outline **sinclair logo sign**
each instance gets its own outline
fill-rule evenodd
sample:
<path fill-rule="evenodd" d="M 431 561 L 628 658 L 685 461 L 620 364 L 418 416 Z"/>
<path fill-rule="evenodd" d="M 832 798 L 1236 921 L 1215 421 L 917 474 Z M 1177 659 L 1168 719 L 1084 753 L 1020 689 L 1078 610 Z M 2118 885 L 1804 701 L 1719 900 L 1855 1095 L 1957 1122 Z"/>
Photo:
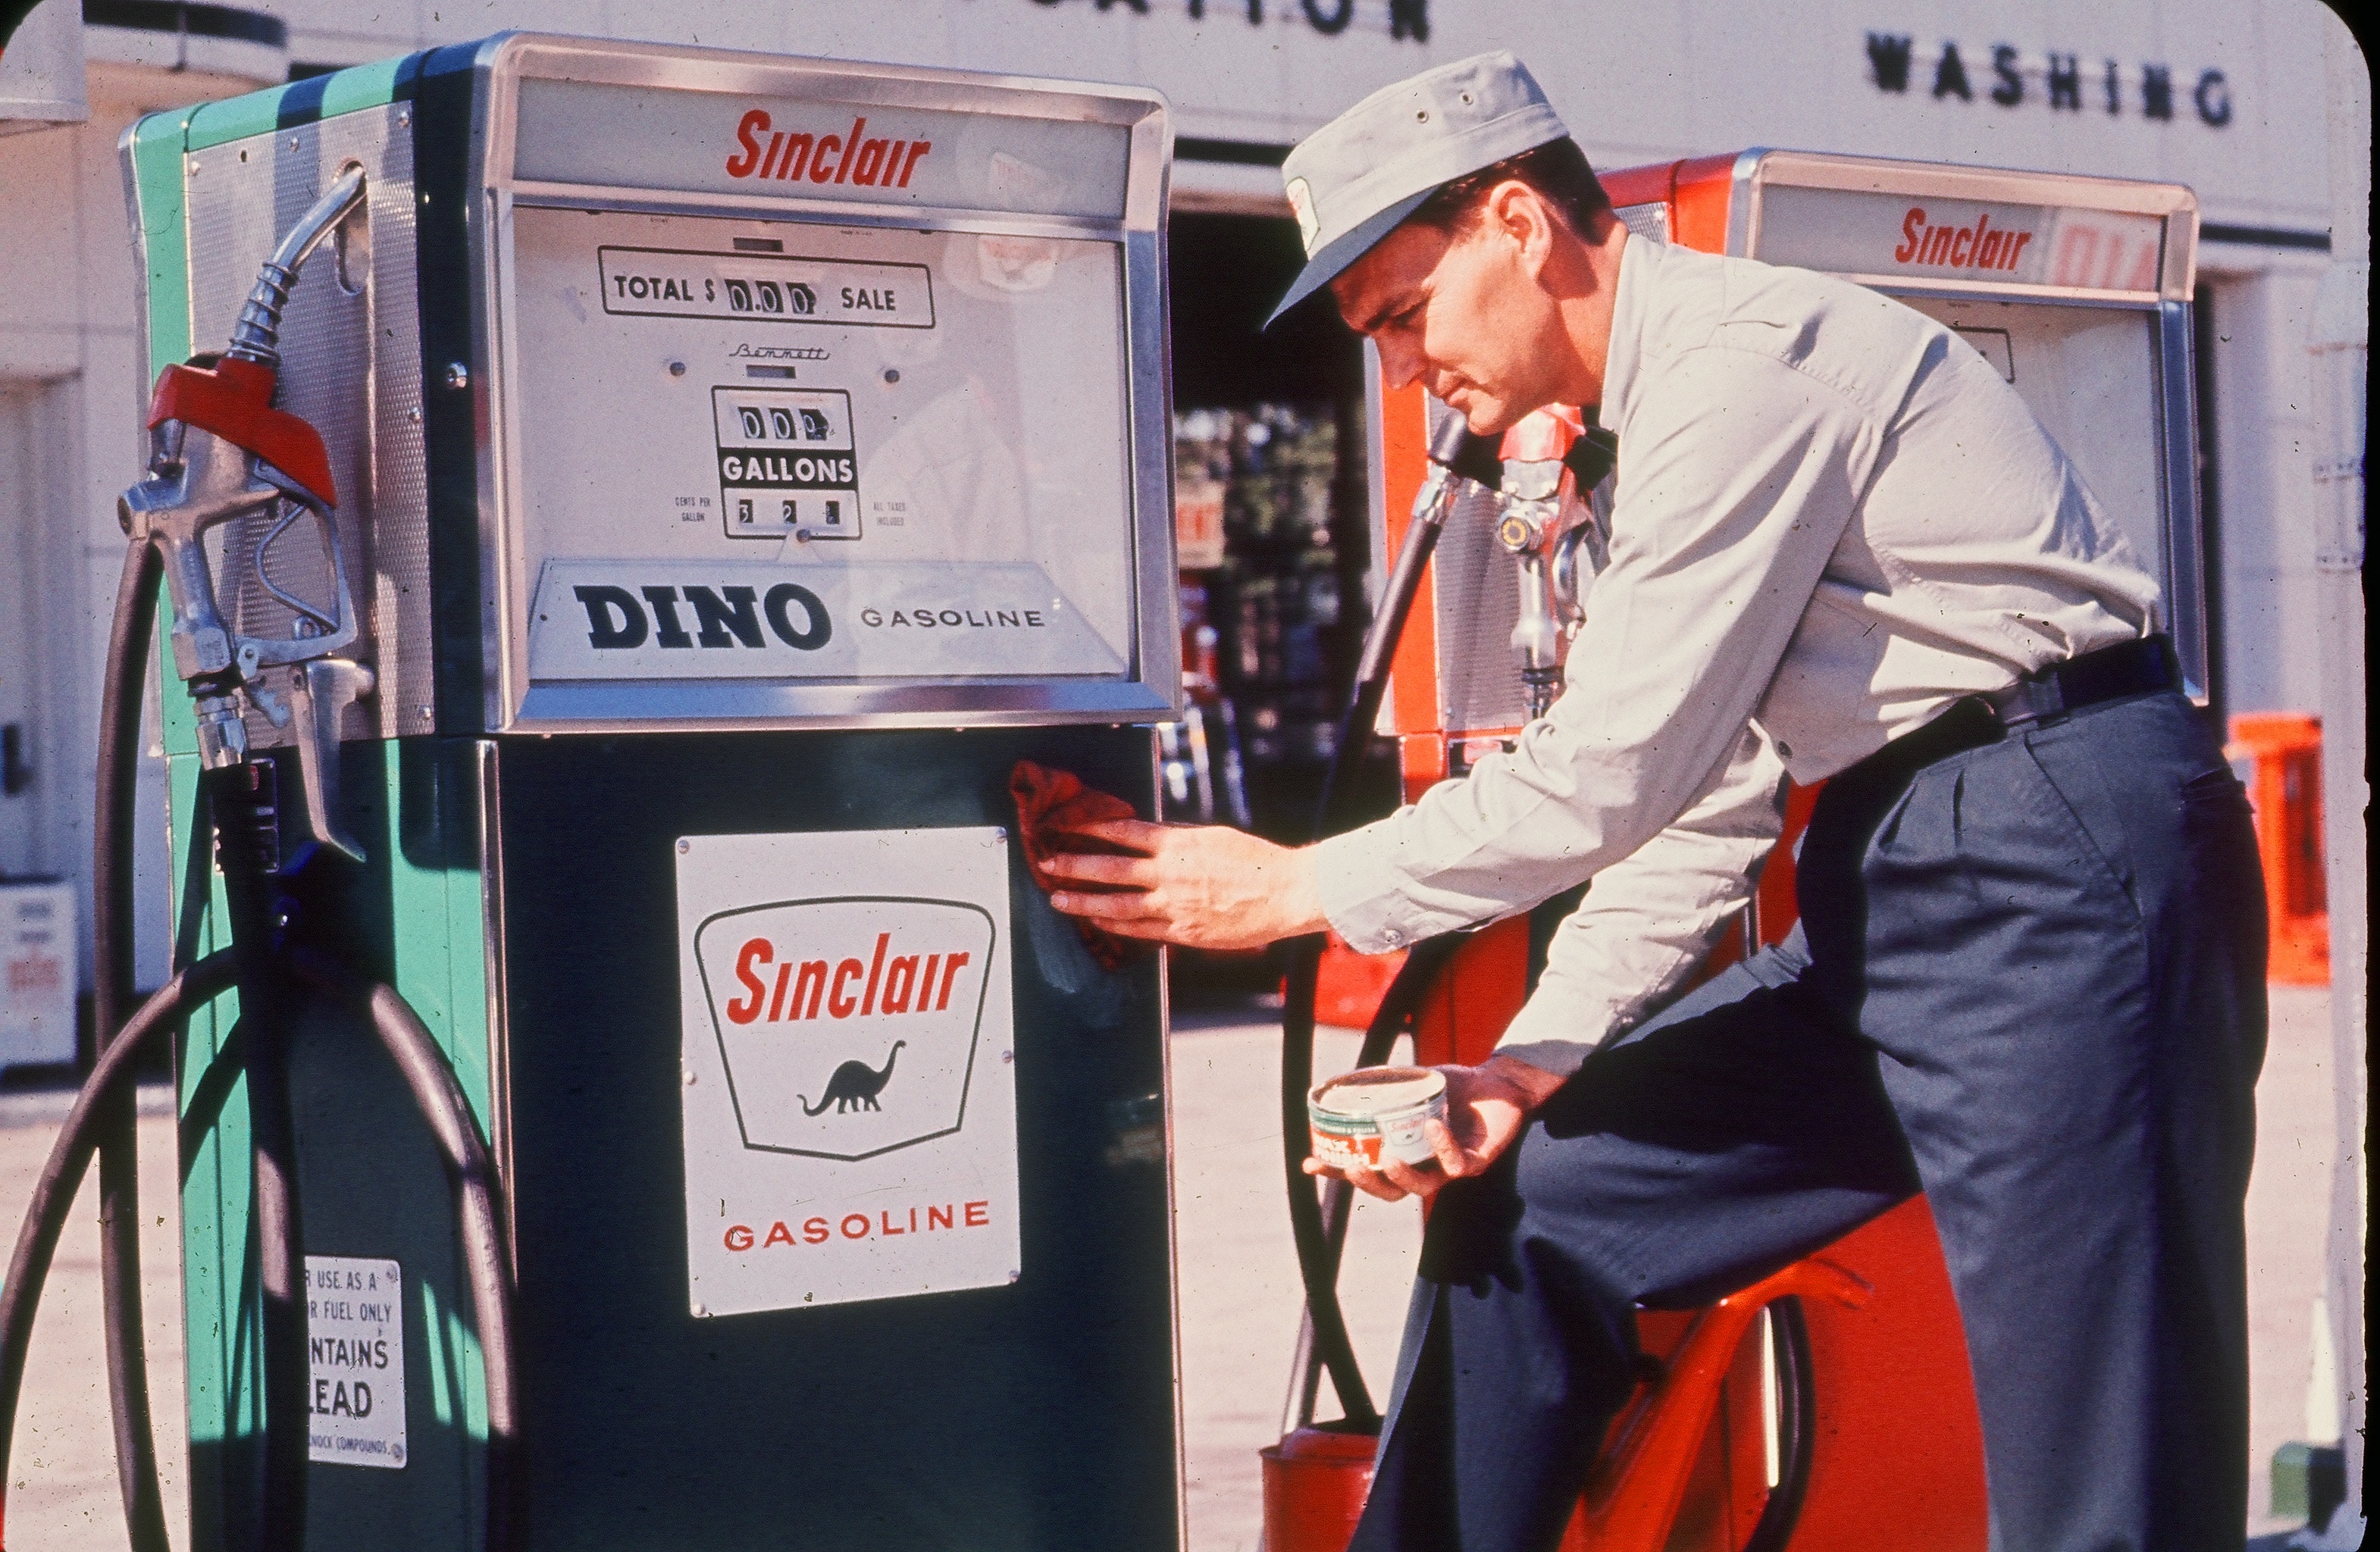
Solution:
<path fill-rule="evenodd" d="M 735 131 L 736 151 L 724 162 L 724 171 L 733 178 L 906 188 L 918 165 L 933 150 L 931 140 L 867 136 L 868 118 L 856 116 L 846 130 L 820 133 L 809 128 L 777 127 L 766 109 L 754 108 L 743 114 Z"/>
<path fill-rule="evenodd" d="M 690 1307 L 699 1316 L 1008 1284 L 1021 1275 L 1014 1073 L 1015 1054 L 1008 963 L 1009 840 L 998 828 L 683 837 L 677 843 L 678 916 L 681 925 L 682 1073 Z"/>
<path fill-rule="evenodd" d="M 747 1147 L 854 1162 L 953 1133 L 963 1126 L 996 931 L 990 913 L 974 904 L 935 899 L 852 896 L 784 902 L 722 913 L 696 929 L 697 958 L 740 1135 Z"/>

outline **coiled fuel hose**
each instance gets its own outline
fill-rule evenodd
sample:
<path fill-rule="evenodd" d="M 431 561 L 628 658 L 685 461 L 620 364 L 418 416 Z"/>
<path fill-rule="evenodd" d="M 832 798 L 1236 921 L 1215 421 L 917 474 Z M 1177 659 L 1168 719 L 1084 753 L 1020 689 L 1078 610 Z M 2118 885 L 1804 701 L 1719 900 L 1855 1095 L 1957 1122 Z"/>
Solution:
<path fill-rule="evenodd" d="M 304 1542 L 310 1364 L 303 1293 L 302 1218 L 286 1092 L 288 1041 L 305 1007 L 328 1002 L 370 1025 L 422 1116 L 448 1174 L 483 1366 L 486 1412 L 484 1547 L 507 1552 L 525 1545 L 514 1279 L 497 1173 L 468 1102 L 436 1040 L 401 995 L 302 941 L 309 877 L 341 864 L 314 847 L 281 869 L 277 764 L 269 755 L 240 758 L 202 773 L 200 794 L 223 875 L 233 947 L 184 965 L 131 1015 L 132 841 L 141 698 L 165 562 L 159 540 L 145 529 L 133 538 L 121 578 L 103 673 L 95 831 L 94 998 L 98 1056 L 40 1175 L 0 1294 L 0 1546 L 5 1546 L 7 1463 L 35 1312 L 64 1224 L 92 1157 L 100 1159 L 107 1356 L 119 1483 L 134 1552 L 168 1552 L 142 1344 L 133 1093 L 135 1070 L 155 1043 L 226 989 L 240 990 L 242 1018 L 203 1077 L 187 1122 L 208 1125 L 237 1074 L 248 1077 L 257 1182 L 252 1209 L 260 1252 L 264 1419 L 261 1549 L 293 1552 Z M 234 332 L 230 355 L 277 370 L 279 317 L 307 256 L 364 202 L 362 173 L 350 169 L 307 212 L 265 263 Z M 203 871 L 209 838 L 191 838 L 192 866 Z"/>
<path fill-rule="evenodd" d="M 1281 1097 L 1285 1170 L 1293 1231 L 1305 1296 L 1309 1340 L 1307 1367 L 1328 1371 L 1349 1427 L 1377 1429 L 1380 1418 L 1355 1360 L 1336 1291 L 1339 1248 L 1343 1237 L 1347 1185 L 1331 1182 L 1331 1214 L 1303 1168 L 1311 1152 L 1306 1100 L 1312 1084 L 1318 967 L 1326 940 L 1318 934 L 1292 940 L 1284 987 Z M 1348 707 L 1342 716 L 1318 806 L 1317 839 L 1341 828 L 1354 775 L 1368 750 L 1398 644 L 1434 548 L 1464 480 L 1493 491 L 1501 479 L 1498 438 L 1472 435 L 1459 418 L 1449 417 L 1429 443 L 1430 467 L 1378 609 L 1366 636 Z M 1360 1064 L 1377 1065 L 1443 959 L 1445 952 L 1424 943 L 1408 954 L 1367 1034 Z M 1300 1388 L 1311 1395 L 1313 1382 L 1302 1379 Z"/>

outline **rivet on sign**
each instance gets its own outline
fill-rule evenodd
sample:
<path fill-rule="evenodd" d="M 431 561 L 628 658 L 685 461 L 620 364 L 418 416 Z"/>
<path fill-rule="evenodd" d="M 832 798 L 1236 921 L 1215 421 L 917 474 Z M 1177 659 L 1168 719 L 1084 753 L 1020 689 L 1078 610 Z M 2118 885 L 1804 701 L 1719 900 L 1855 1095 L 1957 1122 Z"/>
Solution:
<path fill-rule="evenodd" d="M 883 381 L 888 384 L 893 384 L 898 383 L 901 378 L 900 370 L 894 368 L 887 368 L 883 373 Z"/>
<path fill-rule="evenodd" d="M 407 418 L 410 422 L 419 423 L 422 418 L 422 409 L 418 406 L 409 408 L 407 413 Z"/>
<path fill-rule="evenodd" d="M 697 1302 L 692 1306 L 691 1313 L 695 1318 L 709 1318 L 710 1315 L 706 1305 Z"/>
<path fill-rule="evenodd" d="M 684 1085 L 688 1086 L 697 1086 L 697 1074 L 694 1070 L 689 1067 L 683 1070 L 682 1075 Z"/>
<path fill-rule="evenodd" d="M 1006 832 L 1003 827 L 995 827 L 990 843 L 993 844 L 1004 844 L 1006 838 Z"/>
<path fill-rule="evenodd" d="M 460 390 L 469 387 L 470 375 L 467 365 L 459 361 L 449 362 L 444 370 L 443 380 L 445 386 L 452 390 Z"/>
<path fill-rule="evenodd" d="M 1021 1279 L 1021 1271 L 1014 1269 L 1011 1269 L 1008 1274 L 1008 1281 L 1013 1284 Z"/>
<path fill-rule="evenodd" d="M 299 149 L 300 141 L 298 137 L 292 136 L 288 143 L 289 147 L 292 151 L 296 151 Z"/>
<path fill-rule="evenodd" d="M 677 849 L 682 854 L 690 853 L 690 840 L 681 839 L 678 843 Z"/>
<path fill-rule="evenodd" d="M 428 721 L 433 719 L 433 708 L 428 704 L 423 704 L 419 707 L 419 715 L 422 721 Z"/>
<path fill-rule="evenodd" d="M 684 377 L 687 370 L 686 363 L 682 360 L 673 360 L 668 363 L 668 373 L 674 377 Z"/>
<path fill-rule="evenodd" d="M 409 111 L 401 111 L 397 117 L 397 123 L 399 127 L 408 127 L 410 123 L 410 117 Z"/>
<path fill-rule="evenodd" d="M 1001 1060 L 1005 1064 L 1010 1064 L 1014 1062 L 1014 1052 L 1011 1049 L 1002 1051 Z"/>
<path fill-rule="evenodd" d="M 1417 122 L 1427 123 L 1429 116 L 1427 110 L 1418 110 L 1416 115 Z"/>

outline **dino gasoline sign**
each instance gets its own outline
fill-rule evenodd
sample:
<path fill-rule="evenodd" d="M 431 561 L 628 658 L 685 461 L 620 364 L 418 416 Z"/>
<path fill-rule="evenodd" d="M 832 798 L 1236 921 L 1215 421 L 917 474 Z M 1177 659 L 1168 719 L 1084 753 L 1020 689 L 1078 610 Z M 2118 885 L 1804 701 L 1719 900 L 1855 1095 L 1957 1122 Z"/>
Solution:
<path fill-rule="evenodd" d="M 685 837 L 677 843 L 689 1300 L 698 1317 L 1009 1284 L 1020 1270 L 1006 839 L 997 828 Z"/>

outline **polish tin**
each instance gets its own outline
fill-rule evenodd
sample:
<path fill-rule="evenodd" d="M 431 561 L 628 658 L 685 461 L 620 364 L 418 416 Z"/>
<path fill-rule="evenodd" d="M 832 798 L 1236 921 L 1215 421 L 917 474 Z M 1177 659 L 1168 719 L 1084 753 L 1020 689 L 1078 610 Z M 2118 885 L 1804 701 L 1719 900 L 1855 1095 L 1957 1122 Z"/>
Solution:
<path fill-rule="evenodd" d="M 1366 1068 L 1328 1081 L 1309 1091 L 1308 1107 L 1312 1151 L 1320 1163 L 1335 1168 L 1378 1168 L 1385 1153 L 1410 1164 L 1427 1163 L 1434 1155 L 1423 1130 L 1427 1120 L 1445 1121 L 1447 1086 L 1442 1073 L 1422 1067 Z"/>

